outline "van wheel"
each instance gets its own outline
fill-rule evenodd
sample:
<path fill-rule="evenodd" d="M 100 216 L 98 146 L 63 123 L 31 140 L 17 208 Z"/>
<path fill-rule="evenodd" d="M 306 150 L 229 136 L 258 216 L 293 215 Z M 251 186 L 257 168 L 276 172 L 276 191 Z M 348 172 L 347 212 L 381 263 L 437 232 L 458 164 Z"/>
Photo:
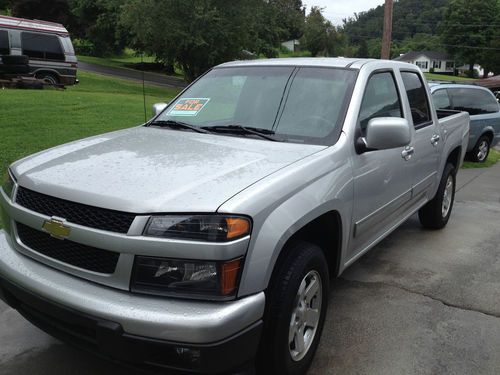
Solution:
<path fill-rule="evenodd" d="M 56 85 L 59 84 L 59 77 L 52 73 L 44 72 L 40 72 L 36 74 L 36 78 L 43 81 L 48 84 L 52 85 Z"/>
<path fill-rule="evenodd" d="M 285 249 L 287 256 L 275 273 L 266 294 L 266 309 L 264 327 L 257 363 L 258 373 L 269 373 L 289 375 L 304 374 L 310 366 L 319 343 L 326 314 L 328 301 L 329 279 L 327 262 L 321 249 L 315 245 L 305 242 L 299 242 Z"/>
<path fill-rule="evenodd" d="M 470 156 L 471 160 L 475 162 L 484 162 L 487 160 L 490 150 L 490 138 L 486 135 L 482 135 L 479 139 L 472 151 L 471 150 Z"/>
<path fill-rule="evenodd" d="M 419 218 L 421 223 L 425 228 L 434 229 L 441 229 L 445 227 L 450 217 L 454 201 L 456 180 L 456 172 L 454 166 L 448 163 L 445 167 L 442 178 L 435 197 L 419 210 Z"/>

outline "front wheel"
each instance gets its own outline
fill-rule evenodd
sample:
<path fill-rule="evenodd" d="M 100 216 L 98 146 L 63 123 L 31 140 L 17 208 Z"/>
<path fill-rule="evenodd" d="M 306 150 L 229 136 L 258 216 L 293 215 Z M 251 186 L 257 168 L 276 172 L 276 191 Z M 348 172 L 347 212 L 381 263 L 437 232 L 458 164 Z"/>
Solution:
<path fill-rule="evenodd" d="M 321 249 L 315 245 L 304 242 L 299 242 L 286 249 L 286 257 L 275 273 L 266 294 L 267 303 L 263 335 L 261 342 L 257 364 L 258 373 L 267 373 L 289 375 L 305 374 L 312 361 L 320 339 L 326 314 L 328 301 L 329 279 L 327 262 Z"/>
<path fill-rule="evenodd" d="M 456 180 L 456 172 L 454 166 L 448 163 L 445 167 L 436 196 L 419 210 L 419 218 L 422 225 L 427 228 L 432 229 L 441 229 L 445 227 L 450 217 L 454 201 Z"/>
<path fill-rule="evenodd" d="M 488 157 L 490 150 L 490 139 L 487 135 L 483 135 L 478 141 L 473 149 L 470 154 L 471 160 L 475 162 L 479 162 L 481 163 L 486 161 Z"/>

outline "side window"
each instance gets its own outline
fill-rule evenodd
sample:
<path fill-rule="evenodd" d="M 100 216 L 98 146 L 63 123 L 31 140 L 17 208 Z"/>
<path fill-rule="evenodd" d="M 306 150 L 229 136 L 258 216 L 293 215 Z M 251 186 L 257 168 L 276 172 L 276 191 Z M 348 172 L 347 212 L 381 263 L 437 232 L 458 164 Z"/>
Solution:
<path fill-rule="evenodd" d="M 441 90 L 436 90 L 432 95 L 433 102 L 437 110 L 438 109 L 451 109 L 451 104 L 447 89 L 439 89 Z"/>
<path fill-rule="evenodd" d="M 23 32 L 21 36 L 23 54 L 27 55 L 31 58 L 37 59 L 58 60 L 64 60 L 65 58 L 58 36 Z"/>
<path fill-rule="evenodd" d="M 0 55 L 9 55 L 10 53 L 9 39 L 8 32 L 3 30 L 0 30 Z"/>
<path fill-rule="evenodd" d="M 431 114 L 425 87 L 419 74 L 412 72 L 403 72 L 401 73 L 408 99 L 411 111 L 414 127 L 417 129 L 426 125 L 431 121 Z"/>
<path fill-rule="evenodd" d="M 454 88 L 449 90 L 452 98 L 454 109 L 457 110 L 469 112 L 470 115 L 475 115 L 499 112 L 499 106 L 492 94 L 486 91 L 478 89 L 458 88 Z"/>
<path fill-rule="evenodd" d="M 363 136 L 369 121 L 374 118 L 383 117 L 403 117 L 402 114 L 401 104 L 393 74 L 389 72 L 375 73 L 369 80 L 364 95 L 360 111 L 359 122 Z"/>

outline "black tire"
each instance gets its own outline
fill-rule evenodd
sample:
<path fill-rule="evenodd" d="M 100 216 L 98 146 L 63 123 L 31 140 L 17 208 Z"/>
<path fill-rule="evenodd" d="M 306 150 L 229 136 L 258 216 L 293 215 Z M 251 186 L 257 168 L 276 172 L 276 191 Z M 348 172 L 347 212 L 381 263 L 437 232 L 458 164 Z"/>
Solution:
<path fill-rule="evenodd" d="M 264 327 L 257 362 L 257 374 L 273 374 L 294 375 L 305 374 L 312 361 L 320 340 L 326 314 L 328 301 L 329 279 L 327 262 L 322 251 L 318 246 L 304 242 L 298 242 L 285 249 L 286 258 L 277 267 L 273 275 L 269 288 L 266 292 L 266 310 L 264 320 Z M 307 317 L 302 309 L 308 306 L 315 308 L 319 313 L 315 334 L 313 329 L 309 328 L 304 331 L 310 333 L 310 344 L 304 339 L 306 349 L 302 353 L 302 357 L 296 354 L 300 352 L 295 350 L 295 336 L 291 341 L 289 338 L 292 316 L 297 327 L 302 326 Z M 301 284 L 306 285 L 306 288 L 319 280 L 320 294 L 306 302 L 306 297 L 301 299 L 298 294 Z M 300 300 L 301 308 L 297 308 Z M 311 280 L 308 285 L 305 280 Z"/>
<path fill-rule="evenodd" d="M 29 72 L 29 66 L 27 65 L 0 65 L 0 73 L 3 74 L 10 74 L 15 75 L 28 74 Z"/>
<path fill-rule="evenodd" d="M 1 57 L 3 65 L 28 65 L 29 63 L 29 57 L 25 55 L 2 55 Z"/>
<path fill-rule="evenodd" d="M 448 221 L 452 211 L 455 196 L 456 178 L 456 171 L 454 166 L 448 163 L 445 168 L 435 197 L 419 210 L 419 218 L 421 223 L 425 228 L 432 229 L 441 229 L 445 227 Z M 451 194 L 451 198 L 447 206 L 446 213 L 444 203 L 446 198 Z M 451 190 L 447 189 L 448 183 L 452 182 Z"/>
<path fill-rule="evenodd" d="M 490 151 L 491 145 L 491 141 L 489 136 L 485 135 L 481 136 L 471 152 L 469 154 L 470 161 L 484 163 L 487 159 Z"/>
<path fill-rule="evenodd" d="M 54 85 L 58 85 L 60 82 L 59 75 L 58 77 L 55 73 L 47 72 L 37 72 L 35 76 L 36 76 L 36 78 L 43 81 L 48 84 Z"/>

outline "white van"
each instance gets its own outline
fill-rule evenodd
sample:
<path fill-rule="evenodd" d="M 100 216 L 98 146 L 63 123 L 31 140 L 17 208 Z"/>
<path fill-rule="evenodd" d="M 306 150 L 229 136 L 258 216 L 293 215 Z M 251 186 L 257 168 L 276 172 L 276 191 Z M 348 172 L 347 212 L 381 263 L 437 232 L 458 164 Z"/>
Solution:
<path fill-rule="evenodd" d="M 11 73 L 30 74 L 49 83 L 56 84 L 71 85 L 77 83 L 77 60 L 68 31 L 63 25 L 46 21 L 30 20 L 4 16 L 0 16 L 0 56 L 5 56 L 0 63 L 0 70 Z M 28 56 L 28 69 L 25 65 L 26 59 L 21 55 Z"/>

